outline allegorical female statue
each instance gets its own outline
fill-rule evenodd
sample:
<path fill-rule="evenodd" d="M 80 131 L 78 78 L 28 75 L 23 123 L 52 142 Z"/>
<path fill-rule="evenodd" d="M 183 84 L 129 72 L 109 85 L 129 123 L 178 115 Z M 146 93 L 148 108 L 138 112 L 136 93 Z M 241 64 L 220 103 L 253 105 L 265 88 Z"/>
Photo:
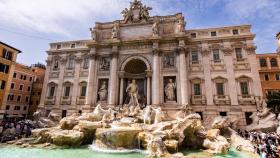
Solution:
<path fill-rule="evenodd" d="M 101 101 L 106 101 L 107 99 L 107 92 L 108 94 L 107 86 L 107 82 L 105 81 L 103 81 L 101 86 L 98 91 L 99 99 Z"/>
<path fill-rule="evenodd" d="M 118 24 L 116 23 L 114 23 L 114 25 L 112 29 L 111 38 L 114 39 L 118 38 L 119 28 L 118 29 Z"/>
<path fill-rule="evenodd" d="M 171 79 L 169 79 L 169 83 L 166 84 L 168 85 L 166 85 L 164 90 L 165 92 L 166 100 L 169 101 L 175 101 L 175 92 L 176 84 L 172 82 L 174 81 Z"/>

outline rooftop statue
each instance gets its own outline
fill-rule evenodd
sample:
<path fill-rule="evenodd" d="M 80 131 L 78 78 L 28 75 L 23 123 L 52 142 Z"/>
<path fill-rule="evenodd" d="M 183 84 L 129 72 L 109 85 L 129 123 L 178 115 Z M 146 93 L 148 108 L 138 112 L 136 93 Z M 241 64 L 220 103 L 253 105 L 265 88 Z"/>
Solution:
<path fill-rule="evenodd" d="M 138 22 L 139 22 L 143 20 L 146 21 L 148 21 L 149 17 L 149 10 L 153 9 L 152 8 L 142 4 L 141 1 L 135 0 L 132 2 L 130 2 L 130 9 L 126 8 L 121 12 L 124 18 L 124 23 L 133 22 L 131 23 Z"/>

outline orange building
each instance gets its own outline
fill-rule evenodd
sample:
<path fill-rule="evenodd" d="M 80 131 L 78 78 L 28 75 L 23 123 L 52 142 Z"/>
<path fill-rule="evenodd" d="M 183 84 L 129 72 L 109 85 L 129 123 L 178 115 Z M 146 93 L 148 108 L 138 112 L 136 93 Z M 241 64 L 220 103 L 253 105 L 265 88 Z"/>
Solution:
<path fill-rule="evenodd" d="M 35 74 L 32 70 L 31 67 L 21 64 L 16 63 L 14 73 L 13 71 L 13 76 L 12 81 L 10 85 L 10 90 L 7 101 L 6 108 L 6 113 L 8 118 L 26 118 L 28 111 L 31 95 L 32 86 L 34 81 L 35 81 Z"/>
<path fill-rule="evenodd" d="M 275 91 L 280 91 L 280 31 L 276 36 L 278 40 L 278 48 L 276 53 L 261 54 L 257 54 L 257 58 L 259 62 L 259 71 L 261 82 L 263 94 L 267 94 L 266 95 Z"/>
<path fill-rule="evenodd" d="M 15 62 L 17 58 L 18 53 L 21 53 L 21 51 L 7 44 L 0 41 L 0 120 L 3 119 L 6 113 L 6 105 L 8 97 L 8 93 L 10 90 L 10 86 L 13 75 L 14 70 L 15 66 Z"/>
<path fill-rule="evenodd" d="M 34 72 L 36 77 L 33 83 L 31 95 L 31 99 L 28 112 L 28 118 L 33 118 L 34 111 L 35 113 L 40 102 L 41 94 L 44 80 L 45 72 L 46 68 L 45 65 L 38 63 L 31 66 L 32 71 Z"/>

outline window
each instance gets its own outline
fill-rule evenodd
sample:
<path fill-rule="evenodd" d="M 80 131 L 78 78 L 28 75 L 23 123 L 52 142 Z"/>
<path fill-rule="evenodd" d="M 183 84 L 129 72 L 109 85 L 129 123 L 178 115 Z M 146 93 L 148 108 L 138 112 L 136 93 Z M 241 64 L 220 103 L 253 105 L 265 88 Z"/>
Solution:
<path fill-rule="evenodd" d="M 19 90 L 23 90 L 23 85 L 20 85 L 20 86 Z"/>
<path fill-rule="evenodd" d="M 49 93 L 49 97 L 53 97 L 55 92 L 55 87 L 53 85 L 51 88 L 50 86 Z"/>
<path fill-rule="evenodd" d="M 5 89 L 5 87 L 6 81 L 0 80 L 0 87 L 1 89 Z"/>
<path fill-rule="evenodd" d="M 201 88 L 199 82 L 198 84 L 194 84 L 194 95 L 201 95 Z"/>
<path fill-rule="evenodd" d="M 14 99 L 14 95 L 13 94 L 9 94 L 8 96 L 8 100 L 11 101 L 15 100 Z"/>
<path fill-rule="evenodd" d="M 270 60 L 271 66 L 272 67 L 277 67 L 278 66 L 277 61 L 275 58 L 273 58 Z"/>
<path fill-rule="evenodd" d="M 6 110 L 9 110 L 10 109 L 10 105 L 7 105 L 6 108 Z"/>
<path fill-rule="evenodd" d="M 245 112 L 246 124 L 249 125 L 253 122 L 251 116 L 253 113 L 251 112 Z"/>
<path fill-rule="evenodd" d="M 70 88 L 72 87 L 68 86 L 66 87 L 65 88 L 64 95 L 65 97 L 69 97 L 70 95 Z"/>
<path fill-rule="evenodd" d="M 23 80 L 26 80 L 27 76 L 26 78 L 26 75 L 24 75 Z"/>
<path fill-rule="evenodd" d="M 191 38 L 196 38 L 197 37 L 196 33 L 191 33 Z"/>
<path fill-rule="evenodd" d="M 248 82 L 240 82 L 241 94 L 244 95 L 249 95 Z"/>
<path fill-rule="evenodd" d="M 81 115 L 82 114 L 82 110 L 80 110 L 77 112 Z"/>
<path fill-rule="evenodd" d="M 264 77 L 265 81 L 269 81 L 269 74 L 264 74 Z"/>
<path fill-rule="evenodd" d="M 32 81 L 32 77 L 30 77 L 29 79 L 30 83 Z"/>
<path fill-rule="evenodd" d="M 280 79 L 280 78 L 279 74 L 275 74 L 275 80 L 279 81 Z"/>
<path fill-rule="evenodd" d="M 61 45 L 57 45 L 56 47 L 57 49 L 61 49 Z"/>
<path fill-rule="evenodd" d="M 11 83 L 11 89 L 14 89 L 15 85 L 14 83 Z"/>
<path fill-rule="evenodd" d="M 27 110 L 27 106 L 24 106 L 24 110 Z"/>
<path fill-rule="evenodd" d="M 26 96 L 25 101 L 25 102 L 29 102 L 29 96 Z"/>
<path fill-rule="evenodd" d="M 69 58 L 68 65 L 68 69 L 73 69 L 74 67 L 74 58 Z"/>
<path fill-rule="evenodd" d="M 13 75 L 13 78 L 16 78 L 17 76 L 17 74 L 15 72 Z"/>
<path fill-rule="evenodd" d="M 192 52 L 191 55 L 192 64 L 198 64 L 198 53 L 196 52 Z"/>
<path fill-rule="evenodd" d="M 243 58 L 242 53 L 242 49 L 240 48 L 235 48 L 235 51 L 237 60 L 242 60 Z"/>
<path fill-rule="evenodd" d="M 9 65 L 7 65 L 0 63 L 0 72 L 2 72 L 8 74 L 9 72 Z"/>
<path fill-rule="evenodd" d="M 224 95 L 224 84 L 222 83 L 216 83 L 217 96 L 218 95 Z"/>
<path fill-rule="evenodd" d="M 217 35 L 216 31 L 214 31 L 212 32 L 211 33 L 212 38 L 213 36 L 217 36 Z"/>
<path fill-rule="evenodd" d="M 213 59 L 215 63 L 222 61 L 220 59 L 219 50 L 217 49 L 215 50 L 213 50 Z"/>
<path fill-rule="evenodd" d="M 66 117 L 67 115 L 67 110 L 62 110 L 62 118 Z"/>
<path fill-rule="evenodd" d="M 10 60 L 12 60 L 12 52 L 9 51 L 5 49 L 3 49 L 3 54 L 2 52 L 3 58 Z"/>
<path fill-rule="evenodd" d="M 267 67 L 267 63 L 265 58 L 264 60 L 263 58 L 259 60 L 261 68 L 262 67 Z"/>
<path fill-rule="evenodd" d="M 17 96 L 17 102 L 20 102 L 21 100 L 21 96 Z"/>
<path fill-rule="evenodd" d="M 220 116 L 224 117 L 227 116 L 227 112 L 220 112 Z"/>
<path fill-rule="evenodd" d="M 86 96 L 86 93 L 87 87 L 88 86 L 85 85 L 81 86 L 81 95 L 79 96 Z"/>
<path fill-rule="evenodd" d="M 71 48 L 75 48 L 76 45 L 75 44 L 71 44 Z"/>
<path fill-rule="evenodd" d="M 86 57 L 84 59 L 83 67 L 84 69 L 88 69 L 89 65 L 89 59 L 90 58 Z"/>
<path fill-rule="evenodd" d="M 20 110 L 20 106 L 16 106 L 15 105 L 14 110 Z"/>
<path fill-rule="evenodd" d="M 20 79 L 23 79 L 23 75 L 21 75 Z"/>
<path fill-rule="evenodd" d="M 31 88 L 32 87 L 28 86 L 28 90 L 30 93 Z"/>
<path fill-rule="evenodd" d="M 235 29 L 233 30 L 232 31 L 233 35 L 238 35 L 239 33 L 240 32 L 236 29 Z"/>
<path fill-rule="evenodd" d="M 56 60 L 55 58 L 54 63 L 53 69 L 55 70 L 59 68 L 59 63 L 57 58 Z"/>

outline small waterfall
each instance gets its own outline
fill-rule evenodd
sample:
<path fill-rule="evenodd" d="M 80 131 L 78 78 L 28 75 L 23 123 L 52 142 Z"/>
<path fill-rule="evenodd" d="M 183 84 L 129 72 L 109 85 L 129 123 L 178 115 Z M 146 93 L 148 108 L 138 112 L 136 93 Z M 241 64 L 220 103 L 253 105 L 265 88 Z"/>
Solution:
<path fill-rule="evenodd" d="M 147 154 L 147 151 L 146 150 L 134 149 L 121 149 L 123 150 L 111 149 L 101 148 L 95 145 L 95 143 L 94 143 L 88 147 L 90 148 L 90 149 L 97 152 L 110 153 L 114 153 L 118 154 L 119 152 L 119 154 L 128 153 L 135 153 L 135 152 L 143 154 Z"/>

